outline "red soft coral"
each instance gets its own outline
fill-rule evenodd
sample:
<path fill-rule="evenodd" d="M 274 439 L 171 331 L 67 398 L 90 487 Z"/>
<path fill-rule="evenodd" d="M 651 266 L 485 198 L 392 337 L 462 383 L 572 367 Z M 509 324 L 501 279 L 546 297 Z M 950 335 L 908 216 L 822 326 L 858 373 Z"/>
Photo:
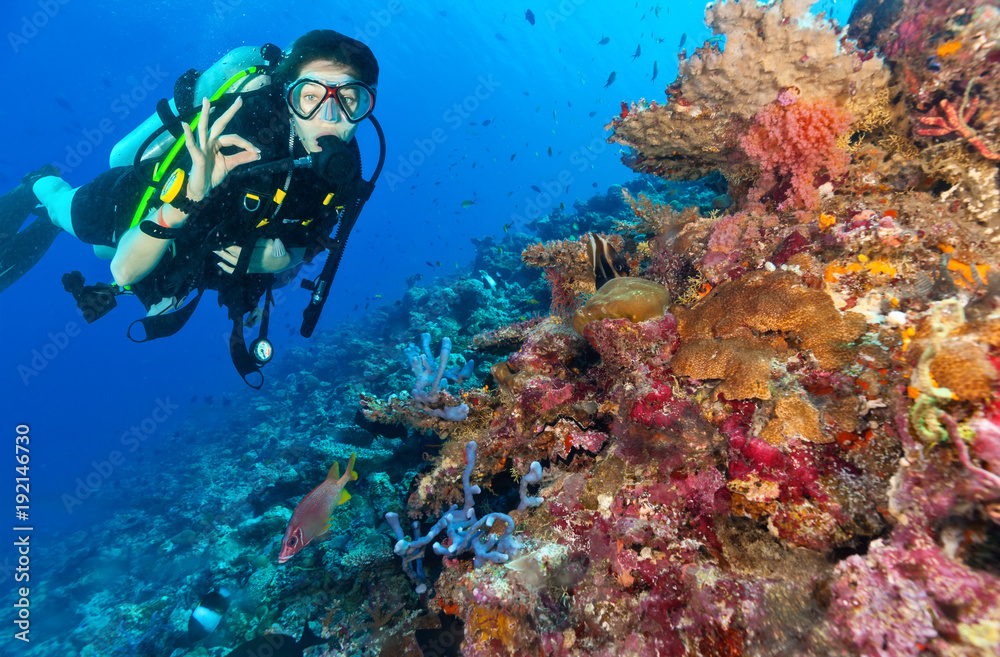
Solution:
<path fill-rule="evenodd" d="M 786 106 L 776 103 L 764 107 L 757 115 L 747 134 L 740 138 L 740 144 L 749 157 L 757 163 L 762 173 L 750 195 L 751 201 L 757 201 L 781 180 L 787 180 L 791 188 L 777 209 L 795 208 L 813 210 L 818 207 L 820 198 L 815 185 L 816 178 L 823 173 L 831 179 L 846 174 L 850 156 L 836 145 L 837 138 L 847 130 L 852 120 L 851 114 L 827 99 L 814 102 L 797 102 Z"/>

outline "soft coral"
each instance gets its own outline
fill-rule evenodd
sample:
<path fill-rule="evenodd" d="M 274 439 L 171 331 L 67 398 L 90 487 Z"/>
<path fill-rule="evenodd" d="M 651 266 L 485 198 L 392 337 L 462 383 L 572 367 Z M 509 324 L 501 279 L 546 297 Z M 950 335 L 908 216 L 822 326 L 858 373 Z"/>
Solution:
<path fill-rule="evenodd" d="M 837 139 L 851 124 L 851 114 L 827 99 L 813 102 L 794 102 L 786 106 L 778 102 L 766 106 L 756 115 L 754 123 L 739 142 L 749 157 L 757 163 L 763 173 L 751 193 L 751 200 L 759 199 L 781 179 L 787 178 L 790 185 L 786 198 L 779 204 L 778 209 L 792 208 L 817 209 L 819 202 L 819 195 L 815 186 L 816 178 L 823 172 L 832 179 L 845 174 L 851 157 L 837 145 Z"/>

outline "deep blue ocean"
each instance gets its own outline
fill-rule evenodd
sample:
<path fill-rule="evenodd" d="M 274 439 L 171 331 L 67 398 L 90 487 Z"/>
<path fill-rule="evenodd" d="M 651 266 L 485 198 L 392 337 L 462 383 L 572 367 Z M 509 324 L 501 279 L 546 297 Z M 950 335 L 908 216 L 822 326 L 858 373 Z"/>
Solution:
<path fill-rule="evenodd" d="M 303 1 L 217 0 L 132 3 L 118 0 L 8 0 L 0 10 L 0 78 L 4 95 L 0 108 L 0 190 L 12 189 L 24 174 L 46 163 L 56 163 L 69 183 L 82 185 L 107 168 L 111 147 L 154 111 L 157 99 L 171 96 L 175 79 L 189 68 L 205 69 L 235 46 L 275 43 L 283 48 L 308 29 L 331 28 L 362 40 L 376 53 L 381 69 L 375 114 L 385 131 L 388 151 L 383 175 L 353 234 L 313 341 L 330 339 L 323 330 L 400 297 L 407 277 L 418 272 L 427 279 L 469 270 L 475 253 L 469 239 L 502 234 L 564 203 L 566 207 L 634 177 L 603 128 L 621 109 L 621 101 L 664 100 L 664 88 L 676 77 L 678 47 L 684 34 L 688 53 L 709 36 L 702 2 L 645 0 L 532 0 L 528 2 L 432 2 L 409 0 Z M 46 568 L 44 545 L 53 531 L 83 529 L 116 511 L 112 505 L 83 503 L 68 512 L 64 502 L 136 425 L 147 438 L 125 458 L 145 457 L 151 479 L 170 466 L 169 455 L 153 455 L 157 439 L 189 420 L 224 427 L 246 402 L 206 405 L 205 398 L 267 399 L 269 385 L 252 392 L 232 369 L 226 343 L 230 325 L 211 292 L 179 335 L 138 345 L 124 335 L 130 322 L 144 315 L 139 301 L 124 296 L 114 311 L 92 324 L 85 323 L 59 281 L 63 273 L 79 269 L 89 282 L 112 282 L 107 261 L 97 260 L 90 247 L 63 234 L 34 269 L 0 297 L 0 519 L 7 533 L 14 526 L 15 426 L 30 426 L 30 523 L 35 529 L 37 568 Z M 308 293 L 287 287 L 288 293 L 270 318 L 277 363 L 288 348 L 305 343 L 297 331 Z M 374 131 L 366 124 L 358 133 L 367 177 L 378 153 Z M 0 553 L 0 583 L 8 590 L 15 550 L 7 540 Z M 822 3 L 813 10 L 830 9 L 844 23 L 850 6 Z"/>

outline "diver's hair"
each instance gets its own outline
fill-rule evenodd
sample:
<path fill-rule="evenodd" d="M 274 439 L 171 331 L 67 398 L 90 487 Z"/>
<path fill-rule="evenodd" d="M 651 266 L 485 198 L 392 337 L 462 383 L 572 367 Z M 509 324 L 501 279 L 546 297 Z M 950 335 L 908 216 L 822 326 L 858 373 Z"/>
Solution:
<path fill-rule="evenodd" d="M 346 66 L 354 77 L 373 87 L 377 85 L 379 69 L 377 61 L 371 50 L 362 42 L 332 30 L 313 30 L 301 36 L 294 41 L 288 53 L 283 57 L 276 70 L 274 76 L 282 88 L 297 79 L 304 65 L 320 60 L 328 60 L 340 63 Z"/>

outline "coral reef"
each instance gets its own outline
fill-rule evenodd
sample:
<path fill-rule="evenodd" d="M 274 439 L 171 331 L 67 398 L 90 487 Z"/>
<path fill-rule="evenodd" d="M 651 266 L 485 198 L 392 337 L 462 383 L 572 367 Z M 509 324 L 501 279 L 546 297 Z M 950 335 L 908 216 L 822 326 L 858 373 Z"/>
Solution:
<path fill-rule="evenodd" d="M 550 657 L 745 655 L 939 656 L 1000 654 L 1000 292 L 997 222 L 999 12 L 991 3 L 927 0 L 860 4 L 851 30 L 865 51 L 802 0 L 766 4 L 719 2 L 707 14 L 717 35 L 687 59 L 663 103 L 631 102 L 610 127 L 640 178 L 530 222 L 533 232 L 477 239 L 475 261 L 463 274 L 420 285 L 413 278 L 401 299 L 288 354 L 270 396 L 234 399 L 238 413 L 213 407 L 209 429 L 192 421 L 165 437 L 163 447 L 186 457 L 182 476 L 133 463 L 120 471 L 118 484 L 94 495 L 122 512 L 53 544 L 60 566 L 40 584 L 46 604 L 66 609 L 70 628 L 29 654 L 212 655 L 266 631 L 297 634 L 305 621 L 331 644 L 323 654 L 419 655 L 428 641 L 458 646 L 464 656 L 531 655 Z M 279 568 L 273 559 L 291 510 L 328 463 L 355 452 L 363 476 L 324 541 Z M 199 648 L 179 643 L 189 612 L 207 590 L 223 585 L 238 592 L 222 626 Z M 606 234 L 633 270 L 598 290 L 579 235 L 586 230 Z M 477 382 L 449 392 L 440 385 L 453 361 Z"/>

